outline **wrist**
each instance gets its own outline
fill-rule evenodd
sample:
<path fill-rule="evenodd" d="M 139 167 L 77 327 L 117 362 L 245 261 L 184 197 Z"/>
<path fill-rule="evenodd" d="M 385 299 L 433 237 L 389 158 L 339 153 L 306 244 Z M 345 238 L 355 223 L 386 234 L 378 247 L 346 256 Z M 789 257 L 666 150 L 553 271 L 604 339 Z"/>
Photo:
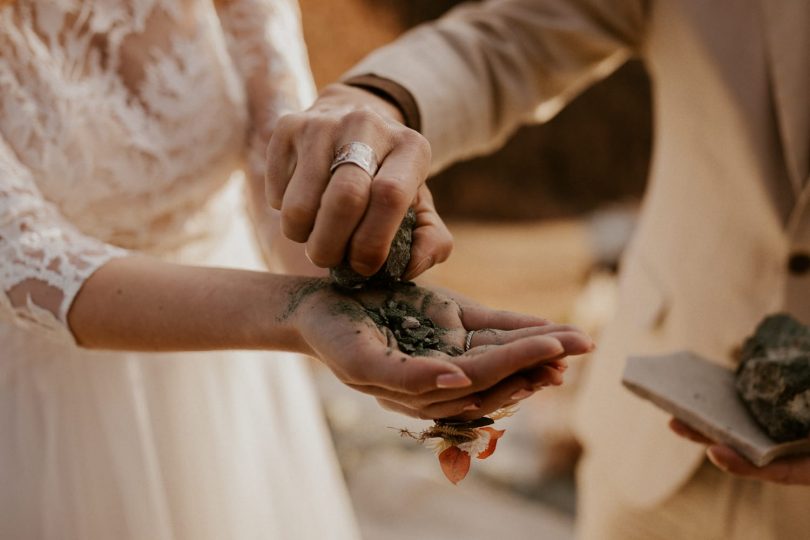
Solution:
<path fill-rule="evenodd" d="M 405 86 L 394 80 L 371 73 L 349 76 L 342 80 L 343 84 L 362 89 L 381 98 L 396 107 L 403 119 L 401 123 L 417 132 L 421 132 L 421 116 L 418 104 L 413 94 Z"/>
<path fill-rule="evenodd" d="M 405 121 L 402 111 L 393 103 L 365 89 L 340 83 L 336 83 L 328 86 L 323 90 L 318 99 L 319 104 L 334 109 L 346 109 L 350 110 L 365 109 L 371 110 L 387 120 L 391 120 L 403 125 Z"/>
<path fill-rule="evenodd" d="M 322 278 L 276 275 L 270 274 L 274 282 L 271 294 L 265 297 L 258 303 L 266 307 L 255 311 L 259 338 L 259 348 L 266 349 L 281 350 L 314 356 L 314 351 L 305 337 L 305 323 L 312 297 L 320 291 L 329 286 L 329 282 Z M 269 305 L 274 306 L 270 311 L 265 308 Z M 261 298 L 257 294 L 254 298 Z"/>

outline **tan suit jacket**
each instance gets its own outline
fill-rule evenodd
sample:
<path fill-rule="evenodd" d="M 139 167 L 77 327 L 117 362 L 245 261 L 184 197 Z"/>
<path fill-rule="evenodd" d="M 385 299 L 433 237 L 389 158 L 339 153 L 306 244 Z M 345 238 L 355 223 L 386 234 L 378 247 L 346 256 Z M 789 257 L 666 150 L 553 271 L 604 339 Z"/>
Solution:
<path fill-rule="evenodd" d="M 379 50 L 355 67 L 351 74 L 373 74 L 394 80 L 411 91 L 421 111 L 423 133 L 431 142 L 437 167 L 496 148 L 522 122 L 549 118 L 584 87 L 607 75 L 634 54 L 644 59 L 653 79 L 655 140 L 650 182 L 638 230 L 622 262 L 620 313 L 601 339 L 578 413 L 578 426 L 589 457 L 608 469 L 613 488 L 631 504 L 655 505 L 683 485 L 703 458 L 702 449 L 669 433 L 666 415 L 622 389 L 619 378 L 627 355 L 691 349 L 722 364 L 733 365 L 732 352 L 765 314 L 786 309 L 810 324 L 810 275 L 788 272 L 790 255 L 810 252 L 810 193 L 807 176 L 810 156 L 810 2 L 803 0 L 498 0 L 462 7 L 438 23 L 415 30 L 391 46 Z"/>

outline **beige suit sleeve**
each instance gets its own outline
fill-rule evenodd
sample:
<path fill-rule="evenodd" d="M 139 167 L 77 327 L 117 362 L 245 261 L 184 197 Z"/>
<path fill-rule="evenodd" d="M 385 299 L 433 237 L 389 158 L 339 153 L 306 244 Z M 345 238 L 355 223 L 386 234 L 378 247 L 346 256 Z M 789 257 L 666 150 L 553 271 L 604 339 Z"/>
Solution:
<path fill-rule="evenodd" d="M 522 123 L 547 120 L 583 89 L 615 70 L 641 47 L 646 12 L 644 0 L 491 0 L 486 2 L 465 4 L 434 23 L 418 27 L 392 44 L 374 52 L 352 69 L 346 77 L 371 74 L 395 81 L 412 93 L 419 107 L 422 132 L 433 146 L 434 168 L 440 169 L 453 161 L 495 150 Z"/>

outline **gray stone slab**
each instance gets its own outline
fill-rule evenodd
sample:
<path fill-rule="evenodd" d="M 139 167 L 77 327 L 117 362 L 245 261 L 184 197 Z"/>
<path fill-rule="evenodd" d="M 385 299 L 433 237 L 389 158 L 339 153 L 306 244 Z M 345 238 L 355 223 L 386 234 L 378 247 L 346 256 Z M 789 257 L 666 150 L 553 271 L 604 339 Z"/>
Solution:
<path fill-rule="evenodd" d="M 683 351 L 665 355 L 629 358 L 623 377 L 623 384 L 636 394 L 672 414 L 697 431 L 714 440 L 731 446 L 758 466 L 763 466 L 777 458 L 800 454 L 810 454 L 810 438 L 781 444 L 774 441 L 758 426 L 737 395 L 734 372 L 687 351 Z"/>

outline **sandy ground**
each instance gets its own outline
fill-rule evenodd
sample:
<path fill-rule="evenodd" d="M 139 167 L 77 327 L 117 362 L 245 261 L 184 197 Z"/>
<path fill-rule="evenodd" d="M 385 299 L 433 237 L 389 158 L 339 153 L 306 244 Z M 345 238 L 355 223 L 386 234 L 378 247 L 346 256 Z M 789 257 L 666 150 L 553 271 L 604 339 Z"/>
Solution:
<path fill-rule="evenodd" d="M 474 463 L 472 473 L 456 487 L 444 478 L 432 451 L 398 435 L 397 428 L 424 429 L 429 423 L 409 419 L 381 410 L 373 399 L 344 388 L 329 373 L 319 372 L 317 379 L 364 537 L 371 540 L 442 539 L 542 538 L 548 540 L 573 538 L 573 486 L 570 477 L 550 480 L 543 475 L 543 449 L 539 441 L 552 425 L 566 415 L 555 413 L 552 423 L 542 419 L 550 401 L 559 400 L 556 388 L 526 401 L 516 416 L 499 422 L 499 427 L 508 429 L 494 457 Z M 523 311 L 563 321 L 570 319 L 575 302 L 582 291 L 592 260 L 588 227 L 581 221 L 510 225 L 452 224 L 457 248 L 449 261 L 429 273 L 426 280 L 458 291 L 494 307 Z"/>

